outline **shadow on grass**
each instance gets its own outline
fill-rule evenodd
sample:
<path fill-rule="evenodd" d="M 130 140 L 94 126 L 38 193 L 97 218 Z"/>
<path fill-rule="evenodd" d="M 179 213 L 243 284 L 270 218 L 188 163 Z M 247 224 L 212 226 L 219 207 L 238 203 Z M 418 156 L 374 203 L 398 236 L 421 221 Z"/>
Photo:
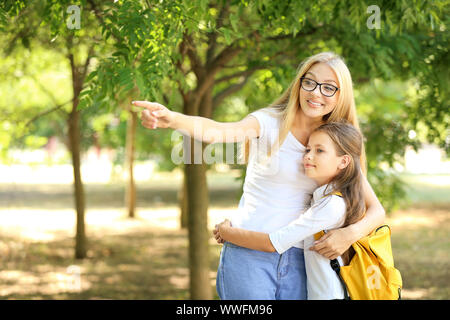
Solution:
<path fill-rule="evenodd" d="M 100 223 L 86 228 L 97 231 L 88 233 L 88 259 L 74 260 L 74 239 L 67 236 L 72 233 L 72 225 L 58 218 L 60 214 L 67 214 L 67 221 L 72 221 L 73 213 L 44 212 L 56 208 L 73 209 L 72 186 L 40 185 L 0 185 L 0 207 L 6 208 L 4 218 L 4 228 L 18 227 L 9 220 L 16 216 L 14 210 L 18 208 L 40 208 L 36 212 L 21 210 L 17 219 L 12 222 L 21 226 L 26 218 L 34 231 L 51 233 L 50 241 L 31 242 L 22 238 L 20 232 L 13 236 L 0 235 L 0 299 L 189 299 L 188 243 L 186 230 L 173 230 L 150 228 L 144 218 L 141 225 L 137 219 L 138 230 L 121 221 L 99 218 Z M 448 253 L 450 249 L 449 235 L 450 231 L 450 204 L 447 196 L 438 202 L 418 202 L 407 208 L 389 214 L 386 222 L 392 226 L 392 242 L 396 267 L 402 272 L 405 299 L 450 299 L 450 261 Z M 117 185 L 86 185 L 87 208 L 123 208 L 123 186 Z M 138 207 L 151 208 L 177 205 L 177 189 L 142 185 L 138 190 Z M 239 192 L 236 187 L 211 187 L 210 207 L 225 205 L 229 207 L 237 205 Z M 216 300 L 215 279 L 221 246 L 210 244 L 210 269 L 211 289 Z M 116 234 L 114 230 L 127 232 Z M 58 224 L 52 229 L 52 223 Z"/>
<path fill-rule="evenodd" d="M 89 242 L 88 258 L 81 260 L 73 259 L 73 239 L 66 239 L 44 243 L 24 243 L 14 238 L 0 238 L 2 257 L 0 265 L 0 295 L 2 299 L 189 299 L 189 274 L 187 252 L 187 235 L 185 231 L 169 231 L 154 230 L 146 232 L 137 232 L 124 235 L 107 235 L 101 238 L 91 238 Z M 215 289 L 215 275 L 217 268 L 220 246 L 211 245 L 210 250 L 211 289 L 217 299 Z"/>
<path fill-rule="evenodd" d="M 73 186 L 69 185 L 42 185 L 8 184 L 0 184 L 0 207 L 6 207 L 13 206 L 16 208 L 29 207 L 51 209 L 64 209 L 73 206 Z M 124 205 L 125 193 L 125 186 L 120 184 L 85 184 L 86 207 L 90 209 L 98 209 L 112 207 L 121 207 Z M 178 206 L 178 189 L 176 185 L 170 186 L 149 185 L 145 184 L 137 186 L 137 196 L 136 205 L 139 207 L 158 207 L 171 205 Z M 230 186 L 213 186 L 209 188 L 209 193 L 210 205 L 215 206 L 226 206 L 238 204 L 241 192 L 234 184 Z"/>

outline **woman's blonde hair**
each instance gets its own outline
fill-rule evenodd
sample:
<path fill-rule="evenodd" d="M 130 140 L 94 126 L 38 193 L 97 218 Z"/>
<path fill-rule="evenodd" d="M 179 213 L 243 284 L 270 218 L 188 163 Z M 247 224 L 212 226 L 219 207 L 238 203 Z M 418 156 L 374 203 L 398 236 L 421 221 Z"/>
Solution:
<path fill-rule="evenodd" d="M 339 91 L 339 97 L 335 108 L 329 113 L 323 116 L 324 123 L 342 120 L 346 120 L 360 131 L 359 123 L 357 118 L 353 90 L 352 80 L 350 72 L 342 58 L 338 55 L 332 52 L 323 52 L 312 56 L 303 61 L 299 66 L 296 77 L 285 92 L 269 106 L 269 110 L 273 110 L 277 115 L 281 117 L 281 123 L 277 142 L 271 147 L 268 153 L 269 156 L 275 152 L 277 148 L 282 145 L 293 125 L 297 110 L 300 105 L 299 93 L 300 89 L 300 79 L 315 63 L 326 63 L 335 73 L 338 79 Z M 363 173 L 366 174 L 366 158 L 363 145 L 360 161 Z M 247 140 L 243 146 L 244 163 L 248 162 L 249 144 Z"/>

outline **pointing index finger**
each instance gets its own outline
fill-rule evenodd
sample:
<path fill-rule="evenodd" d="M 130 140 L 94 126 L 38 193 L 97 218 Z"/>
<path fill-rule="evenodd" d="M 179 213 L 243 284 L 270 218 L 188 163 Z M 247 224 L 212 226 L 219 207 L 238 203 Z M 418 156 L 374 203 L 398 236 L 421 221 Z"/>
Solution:
<path fill-rule="evenodd" d="M 161 109 L 161 105 L 160 104 L 146 101 L 132 101 L 132 103 L 134 106 L 141 107 L 145 108 L 151 111 L 153 111 Z"/>

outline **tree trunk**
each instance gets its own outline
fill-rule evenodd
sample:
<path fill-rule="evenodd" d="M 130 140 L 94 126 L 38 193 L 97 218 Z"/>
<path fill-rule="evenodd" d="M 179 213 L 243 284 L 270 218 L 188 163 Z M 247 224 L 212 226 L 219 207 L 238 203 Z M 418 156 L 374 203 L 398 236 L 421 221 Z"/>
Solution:
<path fill-rule="evenodd" d="M 203 299 L 207 300 L 212 298 L 212 292 L 210 283 L 209 268 L 209 246 L 208 242 L 209 236 L 207 227 L 208 215 L 208 206 L 209 202 L 206 175 L 206 164 L 185 164 L 185 175 L 187 186 L 188 208 L 188 223 L 189 245 L 190 288 L 190 295 L 193 300 Z M 191 147 L 195 143 L 201 143 L 191 139 Z"/>
<path fill-rule="evenodd" d="M 90 59 L 90 52 L 82 68 L 78 67 L 75 62 L 74 55 L 69 51 L 72 47 L 72 37 L 69 37 L 67 47 L 69 50 L 68 58 L 70 63 L 71 69 L 73 94 L 72 107 L 68 120 L 68 130 L 70 149 L 72 160 L 74 176 L 74 190 L 76 213 L 75 259 L 84 259 L 87 255 L 87 241 L 85 227 L 85 197 L 81 174 L 80 145 L 81 136 L 80 125 L 80 120 L 81 112 L 77 110 L 79 102 L 79 95 L 82 89 L 84 78 L 86 74 Z"/>
<path fill-rule="evenodd" d="M 85 213 L 85 199 L 83 185 L 81 177 L 80 152 L 80 135 L 79 124 L 80 112 L 74 110 L 70 113 L 69 120 L 69 135 L 74 176 L 74 189 L 76 212 L 77 219 L 76 220 L 76 234 L 75 257 L 77 259 L 83 259 L 86 257 L 87 245 L 85 230 L 85 223 L 84 219 Z"/>
<path fill-rule="evenodd" d="M 186 229 L 188 226 L 188 204 L 187 187 L 187 183 L 186 176 L 184 173 L 183 177 L 183 181 L 178 193 L 178 198 L 180 210 L 180 225 L 181 229 Z"/>
<path fill-rule="evenodd" d="M 136 188 L 134 180 L 134 174 L 133 170 L 134 166 L 135 140 L 137 124 L 137 113 L 128 108 L 129 116 L 127 122 L 126 150 L 126 157 L 125 166 L 128 171 L 128 181 L 126 189 L 125 201 L 128 212 L 128 218 L 135 218 L 136 194 Z"/>
<path fill-rule="evenodd" d="M 76 110 L 78 103 L 78 96 L 79 92 L 75 88 L 74 93 L 76 95 L 73 102 L 73 108 L 68 119 L 70 151 L 72 159 L 74 178 L 74 192 L 76 212 L 76 233 L 75 256 L 76 259 L 83 259 L 86 257 L 87 247 L 87 242 L 85 230 L 85 198 L 83 185 L 81 175 L 80 146 L 80 111 Z"/>
<path fill-rule="evenodd" d="M 200 142 L 190 138 L 190 164 L 185 164 L 185 172 L 188 215 L 189 253 L 190 275 L 190 289 L 191 299 L 195 300 L 200 299 L 212 299 L 212 291 L 209 274 L 209 240 L 210 236 L 208 230 L 208 217 L 209 195 L 206 176 L 207 166 L 203 160 L 203 155 L 204 145 Z M 206 92 L 202 98 L 197 113 L 192 105 L 185 105 L 185 114 L 196 115 L 210 118 L 212 113 L 212 101 L 211 97 L 213 85 Z"/>

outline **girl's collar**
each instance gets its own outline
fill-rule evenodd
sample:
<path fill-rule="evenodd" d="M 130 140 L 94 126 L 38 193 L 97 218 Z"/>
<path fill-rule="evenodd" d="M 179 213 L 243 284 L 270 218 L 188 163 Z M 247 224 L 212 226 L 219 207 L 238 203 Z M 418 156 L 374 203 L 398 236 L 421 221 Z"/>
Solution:
<path fill-rule="evenodd" d="M 330 195 L 334 192 L 338 193 L 334 188 L 333 184 L 329 183 L 330 184 L 325 184 L 319 187 L 313 192 L 313 196 L 314 202 L 315 202 L 328 195 Z"/>

